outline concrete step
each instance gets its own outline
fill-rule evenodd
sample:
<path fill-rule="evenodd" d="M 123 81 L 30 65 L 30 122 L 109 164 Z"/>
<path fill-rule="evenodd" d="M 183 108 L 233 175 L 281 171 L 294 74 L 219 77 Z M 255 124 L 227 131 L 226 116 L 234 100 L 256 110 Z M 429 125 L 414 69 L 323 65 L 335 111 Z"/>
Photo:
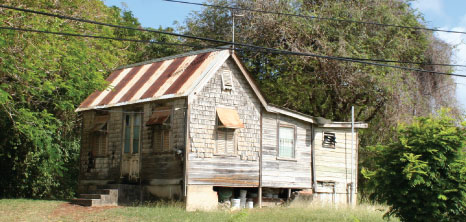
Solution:
<path fill-rule="evenodd" d="M 95 204 L 98 200 L 89 199 L 81 198 L 75 198 L 77 199 L 72 199 L 71 202 L 73 204 L 84 206 L 94 206 Z"/>
<path fill-rule="evenodd" d="M 80 198 L 87 199 L 101 199 L 101 194 L 80 194 L 80 196 L 79 194 Z"/>
<path fill-rule="evenodd" d="M 79 194 L 80 198 L 78 198 L 71 200 L 71 203 L 83 206 L 117 206 L 118 204 L 118 189 L 96 189 L 98 190 L 89 191 L 92 193 L 88 194 Z"/>
<path fill-rule="evenodd" d="M 117 195 L 118 191 L 117 189 L 99 189 L 91 191 L 92 194 L 103 194 L 108 195 L 112 193 L 116 193 Z"/>

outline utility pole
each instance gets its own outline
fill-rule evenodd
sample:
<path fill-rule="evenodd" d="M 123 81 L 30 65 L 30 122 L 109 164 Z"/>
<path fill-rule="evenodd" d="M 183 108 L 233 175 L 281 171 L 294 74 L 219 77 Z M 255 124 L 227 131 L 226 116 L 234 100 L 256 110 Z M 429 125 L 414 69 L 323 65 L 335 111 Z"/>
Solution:
<path fill-rule="evenodd" d="M 241 14 L 236 14 L 234 11 L 234 10 L 229 11 L 231 12 L 232 22 L 232 38 L 233 48 L 234 50 L 235 36 L 235 17 L 242 17 L 245 15 Z"/>

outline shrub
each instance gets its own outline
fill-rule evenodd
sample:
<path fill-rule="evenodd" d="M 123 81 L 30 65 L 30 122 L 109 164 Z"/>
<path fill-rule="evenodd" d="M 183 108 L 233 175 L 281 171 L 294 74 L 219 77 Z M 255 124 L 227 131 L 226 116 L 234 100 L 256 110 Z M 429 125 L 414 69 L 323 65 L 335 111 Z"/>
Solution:
<path fill-rule="evenodd" d="M 379 155 L 376 156 L 377 169 L 373 171 L 363 170 L 363 174 L 370 179 L 370 183 L 375 192 L 372 196 L 372 199 L 389 204 L 391 209 L 384 215 L 388 217 L 396 215 L 403 221 L 466 221 L 466 161 L 462 151 L 466 143 L 465 122 L 461 126 L 457 125 L 453 119 L 449 117 L 447 111 L 442 111 L 438 117 L 425 117 L 417 118 L 411 125 L 402 125 L 398 127 L 398 138 L 388 145 L 380 145 L 370 148 Z"/>

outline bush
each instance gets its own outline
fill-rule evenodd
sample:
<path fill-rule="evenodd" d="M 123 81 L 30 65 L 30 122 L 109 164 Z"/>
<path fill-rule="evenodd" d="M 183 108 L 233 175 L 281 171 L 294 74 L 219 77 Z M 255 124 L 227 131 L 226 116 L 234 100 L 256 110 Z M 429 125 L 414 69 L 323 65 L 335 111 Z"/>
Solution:
<path fill-rule="evenodd" d="M 376 171 L 363 170 L 363 174 L 370 179 L 370 183 L 375 192 L 370 198 L 390 205 L 390 210 L 384 215 L 389 217 L 396 214 L 402 221 L 466 221 L 466 161 L 462 149 L 466 143 L 465 122 L 461 126 L 457 125 L 453 119 L 449 117 L 447 111 L 442 111 L 438 117 L 424 117 L 418 118 L 410 125 L 403 125 L 398 128 L 398 138 L 388 145 L 380 145 L 370 148 L 378 154 L 375 161 L 377 166 Z"/>

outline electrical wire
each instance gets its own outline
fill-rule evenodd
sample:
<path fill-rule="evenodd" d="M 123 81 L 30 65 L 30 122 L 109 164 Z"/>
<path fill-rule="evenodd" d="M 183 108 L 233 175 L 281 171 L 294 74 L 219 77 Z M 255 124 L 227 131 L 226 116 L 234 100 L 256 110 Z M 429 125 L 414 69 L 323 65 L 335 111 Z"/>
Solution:
<path fill-rule="evenodd" d="M 338 57 L 321 55 L 312 54 L 308 53 L 294 52 L 263 47 L 253 46 L 256 50 L 240 48 L 233 48 L 236 50 L 251 51 L 256 52 L 276 54 L 293 55 L 313 57 L 317 58 L 334 60 L 350 62 L 359 63 L 369 65 L 400 69 L 419 72 L 460 77 L 466 77 L 465 75 L 462 75 L 453 73 L 439 72 L 407 67 L 390 65 L 385 64 L 375 63 L 364 61 L 354 60 L 342 57 Z M 110 37 L 90 35 L 84 35 L 71 33 L 57 32 L 29 29 L 10 27 L 1 27 L 0 25 L 0 29 L 31 32 L 40 33 L 60 35 L 67 36 L 82 37 L 104 39 L 122 41 L 126 41 L 143 42 L 155 44 L 176 45 L 182 46 L 199 47 L 191 44 L 172 43 L 158 42 L 150 40 L 145 40 L 123 39 Z M 221 47 L 217 46 L 216 48 L 221 48 L 225 49 L 225 47 Z"/>
<path fill-rule="evenodd" d="M 185 46 L 194 48 L 198 48 L 201 46 L 190 44 L 176 43 L 162 42 L 151 40 L 129 39 L 123 38 L 119 38 L 103 36 L 92 35 L 78 34 L 73 33 L 57 32 L 41 30 L 30 29 L 22 28 L 10 27 L 6 27 L 0 26 L 0 29 L 9 30 L 32 32 L 39 33 L 52 34 L 64 36 L 82 37 L 89 38 L 104 39 L 109 40 L 122 41 L 137 42 L 144 43 L 159 44 L 163 45 L 180 46 Z"/>
<path fill-rule="evenodd" d="M 451 30 L 435 29 L 422 27 L 410 26 L 397 25 L 372 22 L 345 19 L 341 19 L 329 17 L 324 17 L 312 16 L 297 14 L 285 13 L 268 11 L 264 10 L 245 8 L 234 7 L 230 6 L 224 6 L 211 4 L 190 2 L 177 0 L 161 0 L 168 2 L 186 4 L 194 5 L 206 7 L 210 7 L 226 9 L 244 11 L 248 11 L 269 14 L 273 14 L 285 16 L 288 16 L 304 18 L 320 20 L 326 20 L 338 22 L 355 23 L 368 25 L 372 25 L 388 27 L 393 27 L 406 29 L 423 30 L 431 31 L 436 32 L 441 32 L 461 34 L 466 34 L 466 32 L 456 31 Z"/>
<path fill-rule="evenodd" d="M 257 49 L 274 50 L 290 52 L 291 51 L 281 50 L 242 43 L 235 43 L 228 41 L 214 39 L 202 37 L 186 35 L 163 31 L 149 29 L 137 28 L 106 23 L 85 19 L 62 15 L 44 12 L 28 9 L 19 8 L 11 6 L 4 5 L 0 5 L 0 8 L 4 8 L 14 10 L 30 13 L 38 14 L 53 17 L 81 22 L 99 25 L 117 28 L 147 32 L 170 35 L 179 37 L 212 42 L 216 43 L 232 45 L 236 45 L 244 47 L 248 47 Z M 432 64 L 413 62 L 398 61 L 392 60 L 370 59 L 362 58 L 346 57 L 337 57 L 339 58 L 347 60 L 364 61 L 384 62 L 393 63 L 397 63 L 412 64 L 421 65 L 444 66 L 451 66 L 466 67 L 466 65 L 440 64 Z M 312 54 L 315 58 L 320 56 Z M 336 56 L 326 56 L 331 57 L 337 58 Z M 398 67 L 389 65 L 393 68 Z M 363 63 L 366 64 L 371 65 L 371 63 Z"/>

